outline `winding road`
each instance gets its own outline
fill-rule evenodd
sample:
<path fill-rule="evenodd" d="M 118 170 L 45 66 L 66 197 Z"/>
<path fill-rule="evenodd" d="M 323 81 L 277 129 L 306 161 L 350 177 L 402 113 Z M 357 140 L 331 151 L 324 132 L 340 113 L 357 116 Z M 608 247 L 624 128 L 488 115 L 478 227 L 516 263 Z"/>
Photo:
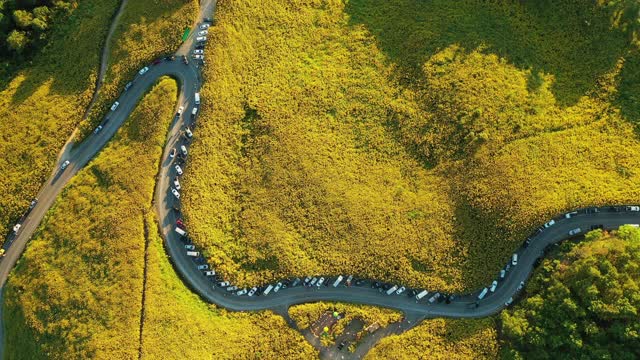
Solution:
<path fill-rule="evenodd" d="M 38 194 L 39 201 L 22 223 L 22 227 L 16 237 L 5 244 L 6 254 L 0 263 L 0 287 L 4 286 L 11 271 L 23 252 L 27 243 L 62 189 L 108 142 L 127 118 L 146 91 L 162 76 L 171 76 L 181 84 L 178 106 L 184 106 L 184 115 L 173 118 L 162 160 L 154 200 L 166 249 L 177 272 L 187 286 L 207 301 L 230 310 L 239 311 L 251 311 L 269 309 L 281 310 L 295 304 L 319 301 L 358 303 L 396 309 L 407 313 L 418 314 L 428 317 L 474 318 L 487 316 L 498 312 L 505 307 L 505 302 L 516 294 L 521 283 L 529 277 L 537 259 L 542 256 L 547 246 L 566 239 L 570 230 L 576 228 L 588 231 L 592 225 L 601 224 L 606 229 L 617 229 L 620 225 L 640 223 L 640 212 L 627 211 L 626 207 L 604 207 L 595 212 L 582 209 L 569 219 L 562 215 L 556 218 L 556 224 L 532 236 L 530 246 L 516 250 L 519 256 L 518 264 L 510 270 L 495 291 L 476 303 L 478 293 L 456 297 L 451 303 L 441 302 L 428 303 L 431 293 L 419 301 L 406 295 L 387 295 L 379 290 L 366 286 L 291 287 L 262 296 L 238 296 L 215 286 L 211 277 L 204 276 L 202 271 L 197 269 L 193 257 L 187 256 L 183 240 L 174 230 L 178 214 L 173 208 L 176 200 L 168 190 L 175 175 L 175 159 L 169 157 L 170 149 L 190 145 L 183 132 L 186 126 L 195 126 L 195 119 L 191 119 L 191 109 L 195 106 L 194 95 L 201 86 L 201 76 L 197 61 L 190 61 L 189 65 L 183 64 L 180 57 L 184 55 L 189 56 L 193 47 L 193 34 L 176 52 L 177 59 L 173 61 L 166 60 L 156 65 L 149 65 L 149 71 L 132 79 L 133 86 L 119 96 L 119 108 L 107 114 L 108 122 L 103 121 L 104 128 L 64 154 L 59 163 L 70 160 L 69 166 L 63 170 L 58 166 Z M 200 18 L 211 17 L 215 8 L 215 0 L 208 0 L 201 3 Z M 198 28 L 196 23 L 191 34 Z"/>

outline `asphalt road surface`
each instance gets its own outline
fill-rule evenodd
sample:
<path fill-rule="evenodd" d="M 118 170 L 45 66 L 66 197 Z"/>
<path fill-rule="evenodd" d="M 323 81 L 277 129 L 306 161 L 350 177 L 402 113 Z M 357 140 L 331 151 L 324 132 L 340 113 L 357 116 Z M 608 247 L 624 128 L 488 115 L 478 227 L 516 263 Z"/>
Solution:
<path fill-rule="evenodd" d="M 215 286 L 211 277 L 206 277 L 197 267 L 193 257 L 187 256 L 183 240 L 174 230 L 179 213 L 172 208 L 179 205 L 178 201 L 169 190 L 176 175 L 175 165 L 179 158 L 169 158 L 169 151 L 182 145 L 189 146 L 189 140 L 183 133 L 188 125 L 197 137 L 196 120 L 190 116 L 194 105 L 194 95 L 201 86 L 199 67 L 203 63 L 190 59 L 189 65 L 183 64 L 180 55 L 189 55 L 193 45 L 193 34 L 176 52 L 177 57 L 175 61 L 166 60 L 157 65 L 149 66 L 150 70 L 143 75 L 138 75 L 132 80 L 133 86 L 119 96 L 120 107 L 106 115 L 109 120 L 100 132 L 89 137 L 61 158 L 60 163 L 69 160 L 71 164 L 64 170 L 57 168 L 38 194 L 39 202 L 24 220 L 17 236 L 5 245 L 6 255 L 0 263 L 0 288 L 4 285 L 11 270 L 21 255 L 28 241 L 57 196 L 73 176 L 89 162 L 112 137 L 134 108 L 140 99 L 159 77 L 166 75 L 174 77 L 179 81 L 181 90 L 177 106 L 185 106 L 183 115 L 174 117 L 164 152 L 154 199 L 166 250 L 175 269 L 186 285 L 207 301 L 233 311 L 248 311 L 281 308 L 305 302 L 326 301 L 357 303 L 392 308 L 408 313 L 421 314 L 428 317 L 442 317 L 471 318 L 488 316 L 501 310 L 507 300 L 517 293 L 519 285 L 530 276 L 535 261 L 542 255 L 546 246 L 567 238 L 569 230 L 580 227 L 585 233 L 593 224 L 601 224 L 607 229 L 615 229 L 624 224 L 640 224 L 640 212 L 612 211 L 608 208 L 601 208 L 599 213 L 587 213 L 583 210 L 569 219 L 560 216 L 556 224 L 532 237 L 531 244 L 525 248 L 518 249 L 519 259 L 517 266 L 511 268 L 505 279 L 500 282 L 495 293 L 490 293 L 476 304 L 476 294 L 456 297 L 449 305 L 444 302 L 428 303 L 431 293 L 419 301 L 406 295 L 388 295 L 369 286 L 309 287 L 299 286 L 260 296 L 238 296 Z M 200 19 L 211 16 L 215 8 L 215 0 L 202 2 Z M 187 177 L 189 172 L 188 163 L 182 165 Z"/>

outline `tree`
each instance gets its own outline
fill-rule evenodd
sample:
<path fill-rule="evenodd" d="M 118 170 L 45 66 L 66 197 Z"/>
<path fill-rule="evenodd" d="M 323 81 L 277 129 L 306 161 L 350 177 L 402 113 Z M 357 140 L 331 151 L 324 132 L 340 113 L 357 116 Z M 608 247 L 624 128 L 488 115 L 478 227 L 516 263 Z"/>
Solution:
<path fill-rule="evenodd" d="M 28 43 L 28 39 L 23 31 L 13 30 L 10 34 L 7 39 L 7 43 L 9 48 L 19 53 L 23 51 Z"/>
<path fill-rule="evenodd" d="M 33 19 L 33 15 L 29 12 L 25 10 L 15 10 L 13 13 L 14 22 L 15 22 L 17 27 L 24 29 L 25 29 L 31 26 Z"/>
<path fill-rule="evenodd" d="M 511 310 L 506 311 L 501 315 L 503 332 L 507 341 L 505 352 L 516 358 L 600 358 L 633 359 L 640 356 L 640 259 L 640 230 L 629 226 L 622 226 L 614 236 L 600 231 L 588 233 L 586 243 L 574 247 L 566 256 L 567 261 L 548 260 L 532 280 L 529 291 L 537 293 Z"/>

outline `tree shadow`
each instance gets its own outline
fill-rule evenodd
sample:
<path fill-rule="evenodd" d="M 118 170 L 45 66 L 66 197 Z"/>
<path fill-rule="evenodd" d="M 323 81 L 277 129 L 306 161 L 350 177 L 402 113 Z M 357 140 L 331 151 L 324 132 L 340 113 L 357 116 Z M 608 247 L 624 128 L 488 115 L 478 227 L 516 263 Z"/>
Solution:
<path fill-rule="evenodd" d="M 588 3 L 575 1 L 567 2 L 536 1 L 518 2 L 449 1 L 445 0 L 424 1 L 414 0 L 379 1 L 368 0 L 350 0 L 346 6 L 350 25 L 355 26 L 363 25 L 377 38 L 379 46 L 398 67 L 397 75 L 401 82 L 410 83 L 422 78 L 421 67 L 433 54 L 455 43 L 469 52 L 479 48 L 488 53 L 494 53 L 520 69 L 529 70 L 534 74 L 545 73 L 556 77 L 551 90 L 561 106 L 571 106 L 596 85 L 597 78 L 613 68 L 617 60 L 625 50 L 628 38 L 621 30 L 612 28 L 608 14 Z M 532 89 L 540 85 L 533 76 L 529 85 Z"/>
<path fill-rule="evenodd" d="M 640 137 L 640 50 L 636 48 L 629 52 L 625 58 L 624 64 L 620 74 L 620 80 L 617 97 L 614 99 L 613 103 L 620 108 L 621 115 L 636 126 L 636 132 Z"/>

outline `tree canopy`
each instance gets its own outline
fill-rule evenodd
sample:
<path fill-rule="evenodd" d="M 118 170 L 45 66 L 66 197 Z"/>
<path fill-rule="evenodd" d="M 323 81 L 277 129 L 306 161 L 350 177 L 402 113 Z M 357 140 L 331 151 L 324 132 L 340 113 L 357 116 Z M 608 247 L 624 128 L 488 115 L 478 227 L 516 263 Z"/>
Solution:
<path fill-rule="evenodd" d="M 513 308 L 502 313 L 503 332 L 506 339 L 505 355 L 509 358 L 546 359 L 567 359 L 588 358 L 611 359 L 637 359 L 640 355 L 640 230 L 627 225 L 612 235 L 598 230 L 588 234 L 586 243 L 577 245 L 564 257 L 553 260 L 546 260 L 527 288 L 527 292 L 534 294 Z"/>

